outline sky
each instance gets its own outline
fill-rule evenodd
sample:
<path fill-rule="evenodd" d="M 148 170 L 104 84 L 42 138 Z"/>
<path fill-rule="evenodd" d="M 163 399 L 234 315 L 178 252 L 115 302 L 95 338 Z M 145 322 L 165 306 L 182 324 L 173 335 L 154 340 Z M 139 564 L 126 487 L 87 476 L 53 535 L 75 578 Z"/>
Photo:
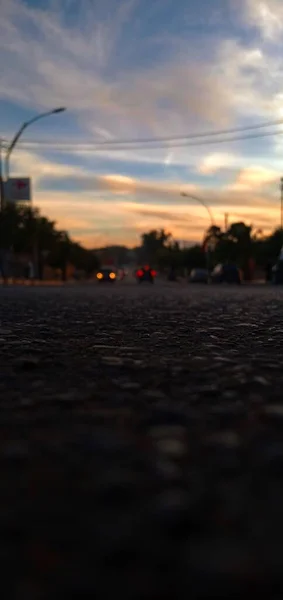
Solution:
<path fill-rule="evenodd" d="M 11 176 L 32 177 L 32 202 L 42 213 L 55 220 L 59 228 L 68 230 L 74 239 L 91 248 L 109 244 L 137 245 L 142 232 L 161 227 L 171 232 L 176 240 L 192 243 L 201 241 L 205 230 L 209 225 L 209 215 L 197 197 L 208 204 L 218 225 L 224 226 L 224 215 L 228 212 L 230 221 L 242 220 L 267 233 L 280 223 L 279 181 L 283 170 L 283 124 L 263 131 L 279 130 L 278 135 L 234 141 L 218 142 L 217 137 L 191 140 L 190 147 L 168 141 L 157 148 L 148 144 L 114 144 L 118 141 L 182 136 L 250 126 L 283 118 L 283 1 L 277 0 L 150 0 L 0 0 L 0 138 L 10 141 L 22 123 L 38 114 L 63 106 L 67 111 L 41 120 L 27 128 L 11 156 Z M 187 193 L 193 197 L 181 197 L 181 192 Z"/>

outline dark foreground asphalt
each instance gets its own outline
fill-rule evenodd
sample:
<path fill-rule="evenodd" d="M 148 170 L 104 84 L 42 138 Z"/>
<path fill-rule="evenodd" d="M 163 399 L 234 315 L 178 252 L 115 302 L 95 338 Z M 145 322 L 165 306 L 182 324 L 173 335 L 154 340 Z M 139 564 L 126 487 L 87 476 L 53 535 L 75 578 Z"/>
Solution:
<path fill-rule="evenodd" d="M 1 596 L 23 600 L 89 598 L 111 600 L 120 594 L 123 600 L 210 598 L 283 597 L 283 290 L 260 288 L 229 288 L 162 286 L 139 287 L 119 285 L 89 288 L 0 288 L 0 461 L 1 469 L 0 518 Z"/>

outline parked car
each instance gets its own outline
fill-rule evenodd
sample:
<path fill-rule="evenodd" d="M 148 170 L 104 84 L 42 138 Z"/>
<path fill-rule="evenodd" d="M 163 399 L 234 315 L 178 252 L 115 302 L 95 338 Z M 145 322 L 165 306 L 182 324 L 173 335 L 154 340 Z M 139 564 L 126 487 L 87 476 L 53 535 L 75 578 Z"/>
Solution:
<path fill-rule="evenodd" d="M 273 266 L 272 271 L 272 277 L 271 279 L 273 284 L 278 285 L 279 285 L 283 284 L 283 248 L 282 248 L 279 255 L 278 259 L 275 265 Z"/>
<path fill-rule="evenodd" d="M 279 261 L 273 266 L 272 271 L 272 283 L 276 285 L 282 285 L 283 283 L 283 261 Z"/>
<path fill-rule="evenodd" d="M 115 271 L 114 271 L 112 267 L 104 267 L 97 272 L 96 277 L 99 283 L 113 283 L 116 281 L 117 275 Z"/>
<path fill-rule="evenodd" d="M 222 283 L 237 284 L 241 284 L 241 275 L 240 271 L 236 265 L 227 263 L 229 264 L 218 264 L 213 270 L 211 274 L 211 283 Z"/>
<path fill-rule="evenodd" d="M 202 283 L 207 284 L 209 279 L 209 273 L 207 269 L 202 269 L 198 268 L 192 270 L 189 277 L 189 282 L 192 283 Z"/>
<path fill-rule="evenodd" d="M 156 276 L 156 271 L 149 266 L 147 264 L 146 266 L 139 268 L 136 272 L 136 278 L 138 283 L 147 282 L 153 284 Z"/>

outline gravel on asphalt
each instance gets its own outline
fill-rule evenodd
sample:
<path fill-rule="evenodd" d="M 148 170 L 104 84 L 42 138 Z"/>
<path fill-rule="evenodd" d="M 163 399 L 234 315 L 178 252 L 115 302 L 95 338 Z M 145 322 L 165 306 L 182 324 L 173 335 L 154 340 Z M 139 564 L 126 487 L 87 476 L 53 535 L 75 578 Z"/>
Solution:
<path fill-rule="evenodd" d="M 275 599 L 283 593 L 283 343 L 283 290 L 263 287 L 159 286 L 140 287 L 117 285 L 53 288 L 0 288 L 0 453 L 1 475 L 0 516 L 0 547 L 3 597 L 29 600 L 90 597 L 109 600 L 121 593 L 124 600 L 160 599 L 239 598 L 246 594 Z"/>

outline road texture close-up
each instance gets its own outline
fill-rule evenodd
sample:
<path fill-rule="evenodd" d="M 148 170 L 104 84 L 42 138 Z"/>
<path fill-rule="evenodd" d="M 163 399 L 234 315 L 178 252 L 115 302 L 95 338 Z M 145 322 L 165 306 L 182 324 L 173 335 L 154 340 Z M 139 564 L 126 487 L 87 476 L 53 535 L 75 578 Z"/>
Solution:
<path fill-rule="evenodd" d="M 261 286 L 122 285 L 88 285 L 64 287 L 1 287 L 0 292 L 0 379 L 1 425 L 0 448 L 1 474 L 0 546 L 3 596 L 24 600 L 89 597 L 109 600 L 120 594 L 124 600 L 157 599 L 239 598 L 246 594 L 279 599 L 283 590 L 283 290 Z"/>

